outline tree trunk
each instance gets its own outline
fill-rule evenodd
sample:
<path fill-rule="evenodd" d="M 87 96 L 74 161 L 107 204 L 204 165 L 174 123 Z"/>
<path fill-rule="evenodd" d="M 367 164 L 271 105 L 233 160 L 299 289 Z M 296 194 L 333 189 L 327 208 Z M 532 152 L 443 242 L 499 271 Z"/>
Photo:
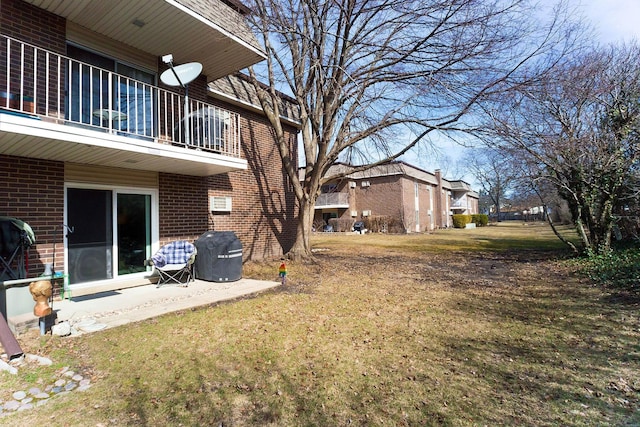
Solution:
<path fill-rule="evenodd" d="M 571 242 L 562 236 L 556 228 L 554 223 L 550 215 L 546 214 L 547 210 L 547 206 L 544 206 L 545 218 L 546 216 L 547 221 L 550 225 L 555 235 L 572 250 L 575 255 L 579 255 L 579 251 L 577 247 Z"/>
<path fill-rule="evenodd" d="M 581 219 L 579 219 L 575 222 L 575 226 L 578 233 L 585 249 L 585 250 L 590 251 L 591 249 L 591 243 L 589 237 L 588 237 Z"/>
<path fill-rule="evenodd" d="M 300 207 L 296 235 L 296 241 L 287 256 L 291 259 L 308 259 L 312 257 L 311 246 L 310 239 L 311 235 L 315 209 L 315 199 L 311 200 L 302 198 L 304 200 L 299 201 Z"/>

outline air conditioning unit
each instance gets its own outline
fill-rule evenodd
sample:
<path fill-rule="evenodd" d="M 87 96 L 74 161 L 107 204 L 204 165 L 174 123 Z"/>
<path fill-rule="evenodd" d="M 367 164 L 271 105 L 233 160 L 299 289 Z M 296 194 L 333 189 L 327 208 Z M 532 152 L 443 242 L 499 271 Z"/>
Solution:
<path fill-rule="evenodd" d="M 232 198 L 227 196 L 210 196 L 210 211 L 217 212 L 230 212 L 232 209 Z"/>
<path fill-rule="evenodd" d="M 350 181 L 349 184 L 349 188 L 356 188 L 356 182 L 352 181 Z"/>
<path fill-rule="evenodd" d="M 370 182 L 368 181 L 362 181 L 361 183 L 361 187 L 368 187 L 370 186 Z"/>
<path fill-rule="evenodd" d="M 357 210 L 352 210 L 351 213 L 351 217 L 357 217 L 358 213 L 357 215 Z"/>
<path fill-rule="evenodd" d="M 371 210 L 363 210 L 362 212 L 362 216 L 365 217 L 371 216 Z"/>

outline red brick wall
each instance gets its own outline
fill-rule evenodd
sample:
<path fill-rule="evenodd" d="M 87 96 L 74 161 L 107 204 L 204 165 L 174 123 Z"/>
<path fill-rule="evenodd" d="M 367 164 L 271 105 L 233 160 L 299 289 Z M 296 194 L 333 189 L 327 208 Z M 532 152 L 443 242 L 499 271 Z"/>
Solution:
<path fill-rule="evenodd" d="M 159 233 L 160 245 L 175 240 L 184 240 L 193 241 L 201 234 L 207 230 L 207 211 L 208 203 L 206 183 L 206 178 L 198 177 L 160 173 L 159 178 Z"/>
<path fill-rule="evenodd" d="M 276 145 L 273 131 L 263 116 L 233 107 L 217 101 L 211 101 L 223 108 L 238 112 L 241 116 L 241 143 L 242 157 L 247 160 L 248 170 L 207 177 L 208 196 L 232 196 L 232 211 L 209 213 L 209 229 L 220 231 L 234 231 L 243 244 L 243 252 L 245 259 L 257 259 L 277 257 L 285 253 L 292 247 L 295 240 L 297 221 L 297 206 L 291 183 L 284 170 L 281 158 Z M 296 153 L 296 129 L 285 127 L 290 139 L 291 146 Z"/>
<path fill-rule="evenodd" d="M 357 199 L 355 195 L 358 188 L 351 188 L 349 183 L 354 181 L 346 179 L 342 179 L 337 186 L 336 191 L 340 193 L 345 193 L 349 195 L 348 199 L 350 207 L 346 209 L 337 209 L 338 213 L 338 218 L 345 220 L 351 220 L 354 222 L 360 219 L 361 211 L 358 210 Z M 354 217 L 351 215 L 353 210 L 358 214 Z M 322 219 L 322 214 L 320 214 L 320 219 Z M 317 212 L 315 216 L 317 217 Z"/>
<path fill-rule="evenodd" d="M 420 232 L 431 230 L 431 220 L 428 214 L 430 209 L 432 209 L 430 202 L 430 193 L 428 189 L 429 188 L 427 184 L 423 182 L 419 182 L 418 186 L 419 198 L 419 204 L 418 208 L 420 213 Z"/>
<path fill-rule="evenodd" d="M 362 180 L 357 181 L 357 186 L 355 191 L 356 201 L 359 210 L 358 215 L 362 215 L 362 210 L 371 210 L 372 216 L 392 216 L 399 219 L 402 215 L 401 211 L 403 204 L 402 184 L 399 176 L 387 176 L 385 177 L 373 177 L 363 181 L 369 181 L 371 185 L 367 187 L 361 187 Z"/>
<path fill-rule="evenodd" d="M 450 200 L 449 190 L 441 189 L 440 194 L 441 211 L 439 212 L 440 222 L 440 227 L 448 227 L 452 224 L 449 224 Z"/>
<path fill-rule="evenodd" d="M 414 181 L 405 177 L 399 179 L 402 186 L 403 196 L 402 201 L 403 223 L 407 232 L 416 232 L 416 227 L 415 212 L 416 208 L 415 203 L 415 196 Z"/>
<path fill-rule="evenodd" d="M 416 181 L 413 179 L 404 177 L 400 179 L 404 193 L 403 201 L 404 221 L 404 225 L 409 232 L 423 232 L 431 229 L 431 219 L 428 211 L 432 209 L 430 201 L 430 194 L 426 183 L 421 181 Z M 416 182 L 418 185 L 418 201 L 416 207 Z M 419 210 L 418 217 L 418 229 L 416 226 L 416 210 Z"/>
<path fill-rule="evenodd" d="M 0 0 L 1 13 L 0 18 L 0 28 L 3 34 L 28 43 L 63 54 L 66 52 L 65 38 L 66 28 L 66 23 L 65 19 L 40 9 L 20 0 Z M 39 56 L 38 68 L 39 76 L 35 77 L 29 66 L 34 63 L 34 49 L 28 46 L 22 51 L 19 45 L 12 42 L 10 57 L 5 39 L 0 44 L 0 57 L 5 62 L 9 57 L 11 76 L 7 86 L 7 75 L 4 69 L 0 73 L 0 92 L 8 92 L 17 99 L 25 101 L 24 109 L 33 113 L 33 101 L 35 90 L 33 81 L 37 81 L 38 93 L 44 93 L 47 89 L 45 76 L 44 55 Z M 24 78 L 22 83 L 18 77 L 22 64 L 26 64 Z M 38 106 L 38 112 L 43 112 L 45 108 L 44 96 Z M 55 108 L 55 104 L 52 99 L 50 108 Z M 54 86 L 50 89 L 54 94 Z M 65 90 L 61 86 L 60 90 Z"/>
<path fill-rule="evenodd" d="M 56 242 L 56 255 L 55 266 L 56 270 L 62 270 L 64 264 L 63 225 L 64 211 L 64 168 L 63 163 L 0 155 L 0 180 L 2 187 L 0 194 L 0 216 L 15 217 L 27 223 L 33 229 L 36 239 L 36 245 L 29 248 L 29 276 L 38 275 L 44 271 L 44 264 L 53 262 L 53 243 Z"/>
<path fill-rule="evenodd" d="M 1 15 L 0 18 L 0 27 L 3 34 L 7 35 L 38 46 L 63 54 L 66 52 L 66 19 L 31 5 L 20 0 L 0 0 Z"/>
<path fill-rule="evenodd" d="M 435 211 L 435 202 L 432 195 L 433 195 L 435 191 L 435 187 L 429 184 L 421 183 L 421 202 L 420 207 L 421 213 L 424 217 L 424 221 L 421 217 L 421 222 L 424 227 L 422 228 L 426 231 L 432 230 L 435 226 L 435 219 L 434 215 Z M 429 211 L 432 213 L 429 216 Z"/>

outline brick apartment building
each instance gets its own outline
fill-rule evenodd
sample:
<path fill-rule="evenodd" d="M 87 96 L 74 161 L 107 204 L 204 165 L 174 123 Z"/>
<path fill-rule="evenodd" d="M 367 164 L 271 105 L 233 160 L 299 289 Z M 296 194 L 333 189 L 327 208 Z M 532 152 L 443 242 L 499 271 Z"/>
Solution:
<path fill-rule="evenodd" d="M 264 59 L 266 55 L 242 18 L 249 11 L 236 0 L 134 0 L 113 5 L 108 1 L 0 0 L 0 173 L 1 179 L 0 216 L 22 219 L 33 229 L 37 243 L 27 249 L 28 277 L 40 276 L 47 263 L 66 273 L 75 295 L 149 283 L 152 270 L 142 264 L 166 242 L 182 239 L 192 241 L 208 230 L 234 231 L 242 242 L 244 259 L 274 258 L 289 250 L 294 242 L 297 216 L 295 200 L 267 122 L 251 93 L 251 86 L 236 72 Z M 17 295 L 29 294 L 24 285 L 12 285 L 6 276 L 0 278 L 2 312 L 16 305 Z M 281 119 L 294 148 L 298 131 L 293 101 L 283 96 L 290 115 Z M 166 77 L 171 65 L 181 73 L 176 78 L 193 79 L 187 89 Z"/>
<path fill-rule="evenodd" d="M 440 228 L 452 227 L 452 214 L 478 214 L 478 195 L 466 182 L 458 180 L 452 181 L 444 179 L 439 170 L 431 173 L 400 161 L 394 161 L 363 172 L 349 173 L 350 166 L 343 164 L 335 164 L 327 174 L 346 173 L 345 178 L 324 185 L 315 207 L 314 223 L 318 229 L 332 218 L 353 222 L 369 218 L 384 217 L 391 218 L 399 229 L 394 231 L 413 232 L 423 232 Z"/>

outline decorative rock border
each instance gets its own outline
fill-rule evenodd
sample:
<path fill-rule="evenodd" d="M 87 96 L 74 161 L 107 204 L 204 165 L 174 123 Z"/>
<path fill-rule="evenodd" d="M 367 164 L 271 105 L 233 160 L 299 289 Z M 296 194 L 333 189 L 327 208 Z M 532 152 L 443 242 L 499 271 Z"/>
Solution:
<path fill-rule="evenodd" d="M 32 387 L 28 390 L 22 390 L 16 391 L 11 395 L 11 400 L 5 401 L 0 400 L 0 418 L 16 412 L 30 409 L 44 404 L 52 398 L 56 396 L 68 394 L 72 391 L 85 391 L 91 387 L 91 381 L 80 374 L 75 372 L 68 367 L 63 367 L 55 372 L 53 382 L 47 385 L 43 388 L 37 387 Z M 52 364 L 51 360 L 47 358 L 35 355 L 28 354 L 13 360 L 7 362 L 7 355 L 3 354 L 0 358 L 0 370 L 5 370 L 12 374 L 17 374 L 19 368 L 27 363 L 36 363 L 42 366 L 47 366 Z"/>

